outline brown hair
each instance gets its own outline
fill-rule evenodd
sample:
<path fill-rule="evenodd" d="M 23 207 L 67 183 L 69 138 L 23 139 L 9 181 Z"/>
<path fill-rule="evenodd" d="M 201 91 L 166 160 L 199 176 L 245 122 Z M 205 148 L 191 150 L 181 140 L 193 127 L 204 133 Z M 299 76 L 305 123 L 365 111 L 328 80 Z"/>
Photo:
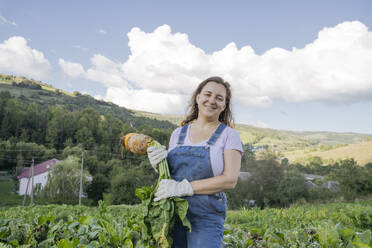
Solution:
<path fill-rule="evenodd" d="M 218 84 L 220 84 L 224 86 L 226 90 L 226 105 L 225 109 L 221 113 L 218 119 L 219 121 L 224 123 L 228 126 L 232 127 L 233 123 L 233 121 L 231 109 L 231 93 L 230 84 L 220 77 L 214 76 L 215 77 L 210 77 L 206 79 L 199 84 L 197 88 L 194 92 L 191 98 L 190 103 L 188 107 L 188 114 L 187 114 L 185 119 L 181 122 L 181 126 L 183 126 L 187 124 L 196 119 L 197 119 L 199 111 L 198 106 L 196 102 L 196 98 L 201 92 L 205 85 L 210 82 L 214 82 Z"/>

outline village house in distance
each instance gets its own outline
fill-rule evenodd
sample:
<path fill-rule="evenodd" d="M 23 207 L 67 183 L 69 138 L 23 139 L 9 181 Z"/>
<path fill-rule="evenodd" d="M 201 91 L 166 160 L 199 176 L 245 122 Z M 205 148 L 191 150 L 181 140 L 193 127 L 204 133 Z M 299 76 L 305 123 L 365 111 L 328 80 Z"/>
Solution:
<path fill-rule="evenodd" d="M 60 162 L 60 160 L 53 158 L 53 159 L 43 162 L 34 166 L 34 189 L 38 184 L 41 190 L 46 184 L 48 179 L 49 170 L 50 171 L 54 165 Z M 22 195 L 26 194 L 26 189 L 27 191 L 27 195 L 31 195 L 31 167 L 26 167 L 18 177 L 19 183 L 19 190 L 17 194 Z"/>

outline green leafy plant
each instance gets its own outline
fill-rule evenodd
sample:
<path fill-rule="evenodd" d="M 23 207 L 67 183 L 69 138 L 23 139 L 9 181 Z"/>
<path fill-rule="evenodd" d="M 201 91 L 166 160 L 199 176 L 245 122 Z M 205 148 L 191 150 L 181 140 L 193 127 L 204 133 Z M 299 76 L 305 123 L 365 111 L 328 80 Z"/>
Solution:
<path fill-rule="evenodd" d="M 177 217 L 181 220 L 182 224 L 191 230 L 191 225 L 186 216 L 188 207 L 188 203 L 187 200 L 179 197 L 175 197 L 159 200 L 161 201 L 154 201 L 154 195 L 158 188 L 159 184 L 162 179 L 171 179 L 167 161 L 165 159 L 158 164 L 159 177 L 154 187 L 146 186 L 136 189 L 136 194 L 142 201 L 143 212 L 142 227 L 142 233 L 144 241 L 149 245 L 155 245 L 161 247 L 170 247 L 173 241 L 170 236 L 170 232 L 172 229 Z M 162 146 L 157 142 L 153 140 L 147 145 L 152 146 Z"/>

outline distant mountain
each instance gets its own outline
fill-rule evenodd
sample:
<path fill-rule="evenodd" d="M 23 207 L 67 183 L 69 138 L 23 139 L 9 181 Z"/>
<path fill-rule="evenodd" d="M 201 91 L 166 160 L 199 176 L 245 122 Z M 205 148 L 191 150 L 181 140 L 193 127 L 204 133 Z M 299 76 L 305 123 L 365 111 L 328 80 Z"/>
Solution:
<path fill-rule="evenodd" d="M 275 148 L 282 148 L 279 150 L 291 150 L 291 148 L 303 148 L 323 145 L 328 147 L 341 145 L 342 144 L 352 144 L 362 142 L 372 138 L 372 134 L 346 133 L 328 132 L 324 131 L 320 132 L 304 131 L 296 131 L 278 130 L 266 128 L 261 128 L 249 125 L 237 123 L 234 128 L 239 132 L 243 143 L 249 143 L 253 145 L 268 145 Z M 183 119 L 183 115 L 169 115 L 152 113 L 141 111 L 134 111 L 136 115 L 160 120 L 167 120 L 178 126 Z"/>
<path fill-rule="evenodd" d="M 256 127 L 244 124 L 236 124 L 235 128 L 239 133 L 244 144 L 248 143 L 254 146 L 262 146 L 267 145 L 271 149 L 279 151 L 292 162 L 297 160 L 302 162 L 312 156 L 318 156 L 325 160 L 334 160 L 348 158 L 354 158 L 361 166 L 372 161 L 372 143 L 368 141 L 372 139 L 372 134 L 347 133 L 327 132 L 306 132 L 278 130 Z M 136 115 L 161 120 L 167 120 L 177 125 L 183 120 L 183 116 L 179 115 L 171 115 L 157 114 L 140 111 L 135 111 Z"/>
<path fill-rule="evenodd" d="M 341 159 L 354 158 L 359 165 L 364 165 L 372 161 L 372 141 L 365 141 L 367 142 L 362 142 L 354 144 L 344 145 L 332 149 L 326 150 L 319 149 L 314 151 L 309 150 L 305 152 L 301 150 L 285 153 L 286 157 L 292 162 L 301 162 L 299 163 L 305 162 L 307 158 L 312 157 L 320 157 L 323 161 L 327 161 L 331 162 L 331 160 L 336 161 L 334 160 Z"/>

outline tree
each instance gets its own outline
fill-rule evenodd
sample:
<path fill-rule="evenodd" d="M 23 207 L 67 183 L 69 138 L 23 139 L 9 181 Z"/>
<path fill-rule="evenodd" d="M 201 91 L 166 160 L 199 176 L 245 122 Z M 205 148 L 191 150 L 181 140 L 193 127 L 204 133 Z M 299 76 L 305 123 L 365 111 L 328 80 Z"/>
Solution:
<path fill-rule="evenodd" d="M 78 145 L 79 146 L 66 146 L 63 151 L 62 153 L 62 157 L 65 158 L 69 157 L 70 156 L 80 157 L 83 151 L 83 150 L 82 146 Z"/>
<path fill-rule="evenodd" d="M 100 120 L 100 116 L 97 111 L 93 108 L 89 107 L 84 109 L 79 112 L 79 118 L 78 125 L 80 126 L 79 130 L 80 129 L 83 127 L 87 128 L 91 133 L 94 138 L 97 134 L 98 125 Z"/>
<path fill-rule="evenodd" d="M 281 154 L 279 152 L 272 150 L 268 149 L 266 150 L 262 150 L 257 152 L 256 156 L 258 160 L 275 160 L 279 158 Z"/>
<path fill-rule="evenodd" d="M 280 203 L 279 195 L 277 190 L 280 184 L 282 178 L 283 172 L 278 162 L 273 159 L 268 160 L 264 160 L 256 161 L 255 166 L 251 168 L 251 172 L 252 176 L 248 180 L 246 186 L 249 190 L 248 195 L 249 199 L 254 199 L 258 205 L 262 208 L 266 205 L 276 205 Z"/>
<path fill-rule="evenodd" d="M 8 100 L 5 107 L 4 108 L 4 114 L 1 125 L 1 136 L 3 139 L 7 139 L 13 136 L 18 138 L 21 134 L 22 126 L 24 123 L 26 111 L 24 110 L 24 106 L 21 102 L 16 99 L 13 98 Z"/>
<path fill-rule="evenodd" d="M 46 134 L 46 140 L 50 143 L 57 149 L 63 149 L 65 141 L 69 138 L 74 137 L 74 133 L 76 130 L 76 125 L 75 118 L 74 114 L 70 112 L 65 108 L 57 107 L 48 109 L 48 116 Z"/>
<path fill-rule="evenodd" d="M 345 159 L 335 163 L 334 168 L 330 176 L 330 178 L 339 182 L 340 186 L 341 192 L 347 200 L 352 200 L 358 195 L 369 194 L 372 186 L 371 180 L 370 182 L 371 177 L 368 172 L 368 169 L 364 167 L 358 166 L 356 161 L 352 158 L 350 159 Z"/>
<path fill-rule="evenodd" d="M 305 181 L 303 174 L 295 170 L 289 170 L 284 173 L 279 185 L 278 189 L 278 193 L 280 201 L 281 206 L 288 206 L 292 203 L 294 203 L 297 199 L 302 198 L 306 198 L 308 194 Z"/>
<path fill-rule="evenodd" d="M 80 186 L 80 177 L 81 165 L 78 158 L 73 156 L 69 156 L 68 158 L 54 165 L 48 177 L 48 181 L 46 185 L 42 191 L 44 196 L 48 197 L 60 203 L 73 202 L 78 199 Z M 83 189 L 85 189 L 88 184 L 88 174 L 86 170 L 84 170 L 83 175 Z"/>
<path fill-rule="evenodd" d="M 123 168 L 114 167 L 112 173 L 111 186 L 109 192 L 109 198 L 112 204 L 135 204 L 140 202 L 139 198 L 136 197 L 135 192 L 136 188 L 141 187 L 147 185 L 152 185 L 155 181 L 156 176 L 151 166 L 148 162 L 145 162 L 140 165 L 132 168 Z"/>
<path fill-rule="evenodd" d="M 94 200 L 95 203 L 99 202 L 98 201 L 103 199 L 103 193 L 106 192 L 110 185 L 110 181 L 109 180 L 106 176 L 100 173 L 97 173 L 94 177 L 92 183 L 88 185 L 87 192 L 89 198 Z"/>
<path fill-rule="evenodd" d="M 3 91 L 1 92 L 0 93 L 0 125 L 2 122 L 2 120 L 5 114 L 4 111 L 6 104 L 6 103 L 11 97 L 11 96 L 9 92 L 10 91 Z"/>
<path fill-rule="evenodd" d="M 247 144 L 243 146 L 244 153 L 243 154 L 241 163 L 242 165 L 241 170 L 244 171 L 249 171 L 249 169 L 256 159 L 255 154 L 252 150 L 252 146 L 248 144 Z"/>
<path fill-rule="evenodd" d="M 26 109 L 27 113 L 26 123 L 28 131 L 30 134 L 30 140 L 37 143 L 44 143 L 46 130 L 46 122 L 47 124 L 46 114 L 44 110 L 43 112 L 40 105 L 35 103 L 32 103 L 26 107 L 28 108 Z"/>
<path fill-rule="evenodd" d="M 89 149 L 94 145 L 95 141 L 92 133 L 87 127 L 83 127 L 83 128 L 77 131 L 75 135 L 75 138 L 78 144 L 82 144 L 84 147 L 85 148 Z"/>

